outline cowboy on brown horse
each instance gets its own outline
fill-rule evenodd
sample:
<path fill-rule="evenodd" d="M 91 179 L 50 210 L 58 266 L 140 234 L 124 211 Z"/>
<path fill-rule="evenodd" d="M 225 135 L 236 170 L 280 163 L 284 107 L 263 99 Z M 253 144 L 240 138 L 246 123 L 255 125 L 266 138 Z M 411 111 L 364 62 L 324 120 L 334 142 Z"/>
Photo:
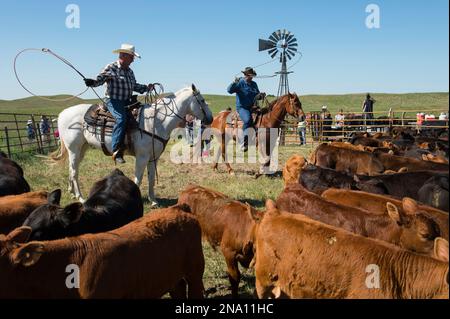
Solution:
<path fill-rule="evenodd" d="M 250 67 L 246 67 L 244 71 L 240 71 L 244 74 L 244 78 L 236 78 L 234 82 L 229 85 L 227 89 L 228 93 L 232 94 L 236 93 L 236 110 L 239 114 L 240 118 L 243 122 L 243 126 L 244 138 L 240 146 L 244 152 L 248 150 L 248 128 L 253 127 L 252 114 L 252 110 L 256 101 L 264 98 L 266 94 L 260 92 L 257 84 L 253 81 L 253 77 L 257 75 L 255 71 Z"/>

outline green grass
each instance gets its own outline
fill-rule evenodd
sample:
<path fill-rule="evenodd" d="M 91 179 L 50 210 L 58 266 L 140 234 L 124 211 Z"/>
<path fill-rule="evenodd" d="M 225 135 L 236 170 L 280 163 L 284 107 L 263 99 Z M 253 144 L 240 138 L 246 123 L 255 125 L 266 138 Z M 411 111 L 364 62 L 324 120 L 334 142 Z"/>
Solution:
<path fill-rule="evenodd" d="M 280 176 L 273 178 L 263 176 L 256 179 L 254 174 L 258 168 L 258 164 L 231 164 L 236 173 L 235 177 L 226 174 L 224 164 L 219 166 L 221 173 L 213 173 L 211 164 L 185 164 L 177 165 L 171 162 L 169 157 L 170 149 L 170 144 L 158 164 L 159 182 L 155 188 L 156 195 L 162 207 L 166 207 L 176 203 L 179 193 L 191 183 L 198 184 L 219 191 L 233 198 L 244 202 L 248 202 L 257 208 L 262 209 L 267 198 L 275 199 L 283 189 L 283 184 Z M 33 190 L 44 190 L 51 191 L 57 188 L 63 189 L 61 204 L 65 205 L 73 202 L 67 191 L 68 168 L 67 163 L 57 164 L 51 164 L 46 158 L 39 156 L 22 155 L 14 159 L 24 168 L 25 176 Z M 223 257 L 219 251 L 214 251 L 208 244 L 204 243 L 204 250 L 206 265 L 204 276 L 204 284 L 208 298 L 226 298 L 230 297 L 229 283 L 226 271 L 226 265 Z M 80 184 L 82 192 L 86 196 L 93 183 L 107 175 L 116 167 L 110 158 L 105 156 L 98 150 L 89 150 L 81 164 L 80 171 Z M 240 286 L 240 294 L 245 298 L 253 297 L 254 287 L 254 270 L 243 270 L 243 276 Z M 279 167 L 280 171 L 287 158 L 294 153 L 309 154 L 311 147 L 280 147 L 279 158 Z M 135 161 L 133 157 L 126 156 L 127 163 L 119 167 L 128 177 L 133 178 Z M 140 188 L 143 195 L 147 194 L 147 181 L 145 178 Z M 148 202 L 144 202 L 144 212 L 151 212 Z"/>
<path fill-rule="evenodd" d="M 372 94 L 376 100 L 375 111 L 388 111 L 391 107 L 395 110 L 430 110 L 435 109 L 444 110 L 448 110 L 449 106 L 449 95 L 447 91 L 442 93 L 420 93 L 398 94 Z M 41 114 L 57 114 L 67 107 L 81 103 L 97 103 L 98 99 L 84 100 L 77 98 L 63 102 L 50 102 L 44 101 L 36 97 L 32 97 L 9 101 L 5 100 L 0 100 L 0 113 L 5 112 Z M 341 108 L 346 112 L 360 112 L 362 102 L 365 96 L 364 94 L 347 94 L 345 95 L 305 95 L 300 97 L 305 111 L 320 111 L 322 105 L 327 105 L 329 110 L 334 114 Z M 209 104 L 214 114 L 228 107 L 234 107 L 235 101 L 235 97 L 231 95 L 213 95 L 203 94 Z M 58 99 L 65 98 L 69 96 L 59 95 L 50 98 Z"/>

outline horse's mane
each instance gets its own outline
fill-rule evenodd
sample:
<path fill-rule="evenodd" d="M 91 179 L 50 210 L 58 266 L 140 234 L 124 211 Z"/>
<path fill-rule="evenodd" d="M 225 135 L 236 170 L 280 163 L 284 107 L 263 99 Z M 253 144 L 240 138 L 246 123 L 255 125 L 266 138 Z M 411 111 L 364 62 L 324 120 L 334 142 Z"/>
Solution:
<path fill-rule="evenodd" d="M 269 103 L 269 108 L 268 106 L 269 111 L 272 111 L 274 106 L 275 106 L 276 102 L 277 103 L 283 98 L 289 94 L 287 94 L 282 96 L 281 96 L 273 101 Z"/>

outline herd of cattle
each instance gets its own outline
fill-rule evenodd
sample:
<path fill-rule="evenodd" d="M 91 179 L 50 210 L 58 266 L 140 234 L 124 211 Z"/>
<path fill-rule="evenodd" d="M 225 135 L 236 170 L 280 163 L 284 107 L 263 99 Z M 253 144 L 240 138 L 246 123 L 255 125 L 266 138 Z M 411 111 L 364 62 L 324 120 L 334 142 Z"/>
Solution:
<path fill-rule="evenodd" d="M 245 268 L 254 267 L 257 298 L 449 298 L 448 238 L 448 141 L 403 130 L 394 130 L 388 133 L 356 136 L 349 142 L 335 142 L 318 146 L 308 160 L 297 154 L 287 161 L 283 170 L 284 187 L 276 201 L 266 200 L 265 209 L 260 210 L 215 191 L 191 184 L 179 194 L 177 205 L 144 213 L 139 188 L 119 170 L 115 170 L 108 176 L 94 184 L 85 203 L 74 203 L 60 207 L 61 190 L 31 192 L 20 167 L 0 151 L 0 298 L 160 298 L 168 292 L 172 298 L 200 298 L 204 297 L 203 276 L 205 264 L 201 241 L 206 240 L 214 249 L 218 248 L 225 258 L 233 298 L 239 298 L 238 289 L 241 275 L 239 265 Z M 75 289 L 67 287 L 67 265 L 76 265 L 79 270 L 79 286 Z"/>

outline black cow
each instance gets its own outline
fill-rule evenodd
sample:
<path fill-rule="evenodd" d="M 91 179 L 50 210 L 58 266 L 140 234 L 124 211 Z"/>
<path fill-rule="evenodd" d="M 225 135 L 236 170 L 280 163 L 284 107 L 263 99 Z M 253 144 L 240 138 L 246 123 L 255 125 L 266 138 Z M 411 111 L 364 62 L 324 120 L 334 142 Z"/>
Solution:
<path fill-rule="evenodd" d="M 427 180 L 423 186 L 419 189 L 418 194 L 418 200 L 427 205 L 432 206 L 445 211 L 449 212 L 449 177 L 445 175 L 437 175 Z"/>
<path fill-rule="evenodd" d="M 344 172 L 340 172 L 332 169 L 316 166 L 311 164 L 307 164 L 300 172 L 299 181 L 300 184 L 310 191 L 320 195 L 321 193 L 329 188 L 355 189 L 355 181 L 353 176 L 349 175 Z"/>
<path fill-rule="evenodd" d="M 15 162 L 8 158 L 4 152 L 0 151 L 0 196 L 13 195 L 22 194 L 30 191 L 30 187 L 23 175 L 23 171 L 21 167 Z"/>
<path fill-rule="evenodd" d="M 419 201 L 421 201 L 419 195 L 419 191 L 425 184 L 429 180 L 433 177 L 437 177 L 441 176 L 447 178 L 447 190 L 448 188 L 448 173 L 433 171 L 416 171 L 414 172 L 408 172 L 392 174 L 388 174 L 375 176 L 363 176 L 359 175 L 354 177 L 356 182 L 355 187 L 360 190 L 373 193 L 390 195 L 398 198 L 409 197 Z"/>
<path fill-rule="evenodd" d="M 124 175 L 120 170 L 116 169 L 110 175 L 94 184 L 85 203 L 73 203 L 63 208 L 59 206 L 61 194 L 61 190 L 56 190 L 49 194 L 48 200 L 48 204 L 42 206 L 33 211 L 22 225 L 32 227 L 32 233 L 29 240 L 52 240 L 67 237 L 76 236 L 82 234 L 103 232 L 118 228 L 130 222 L 143 216 L 143 207 L 140 190 L 137 185 Z"/>

